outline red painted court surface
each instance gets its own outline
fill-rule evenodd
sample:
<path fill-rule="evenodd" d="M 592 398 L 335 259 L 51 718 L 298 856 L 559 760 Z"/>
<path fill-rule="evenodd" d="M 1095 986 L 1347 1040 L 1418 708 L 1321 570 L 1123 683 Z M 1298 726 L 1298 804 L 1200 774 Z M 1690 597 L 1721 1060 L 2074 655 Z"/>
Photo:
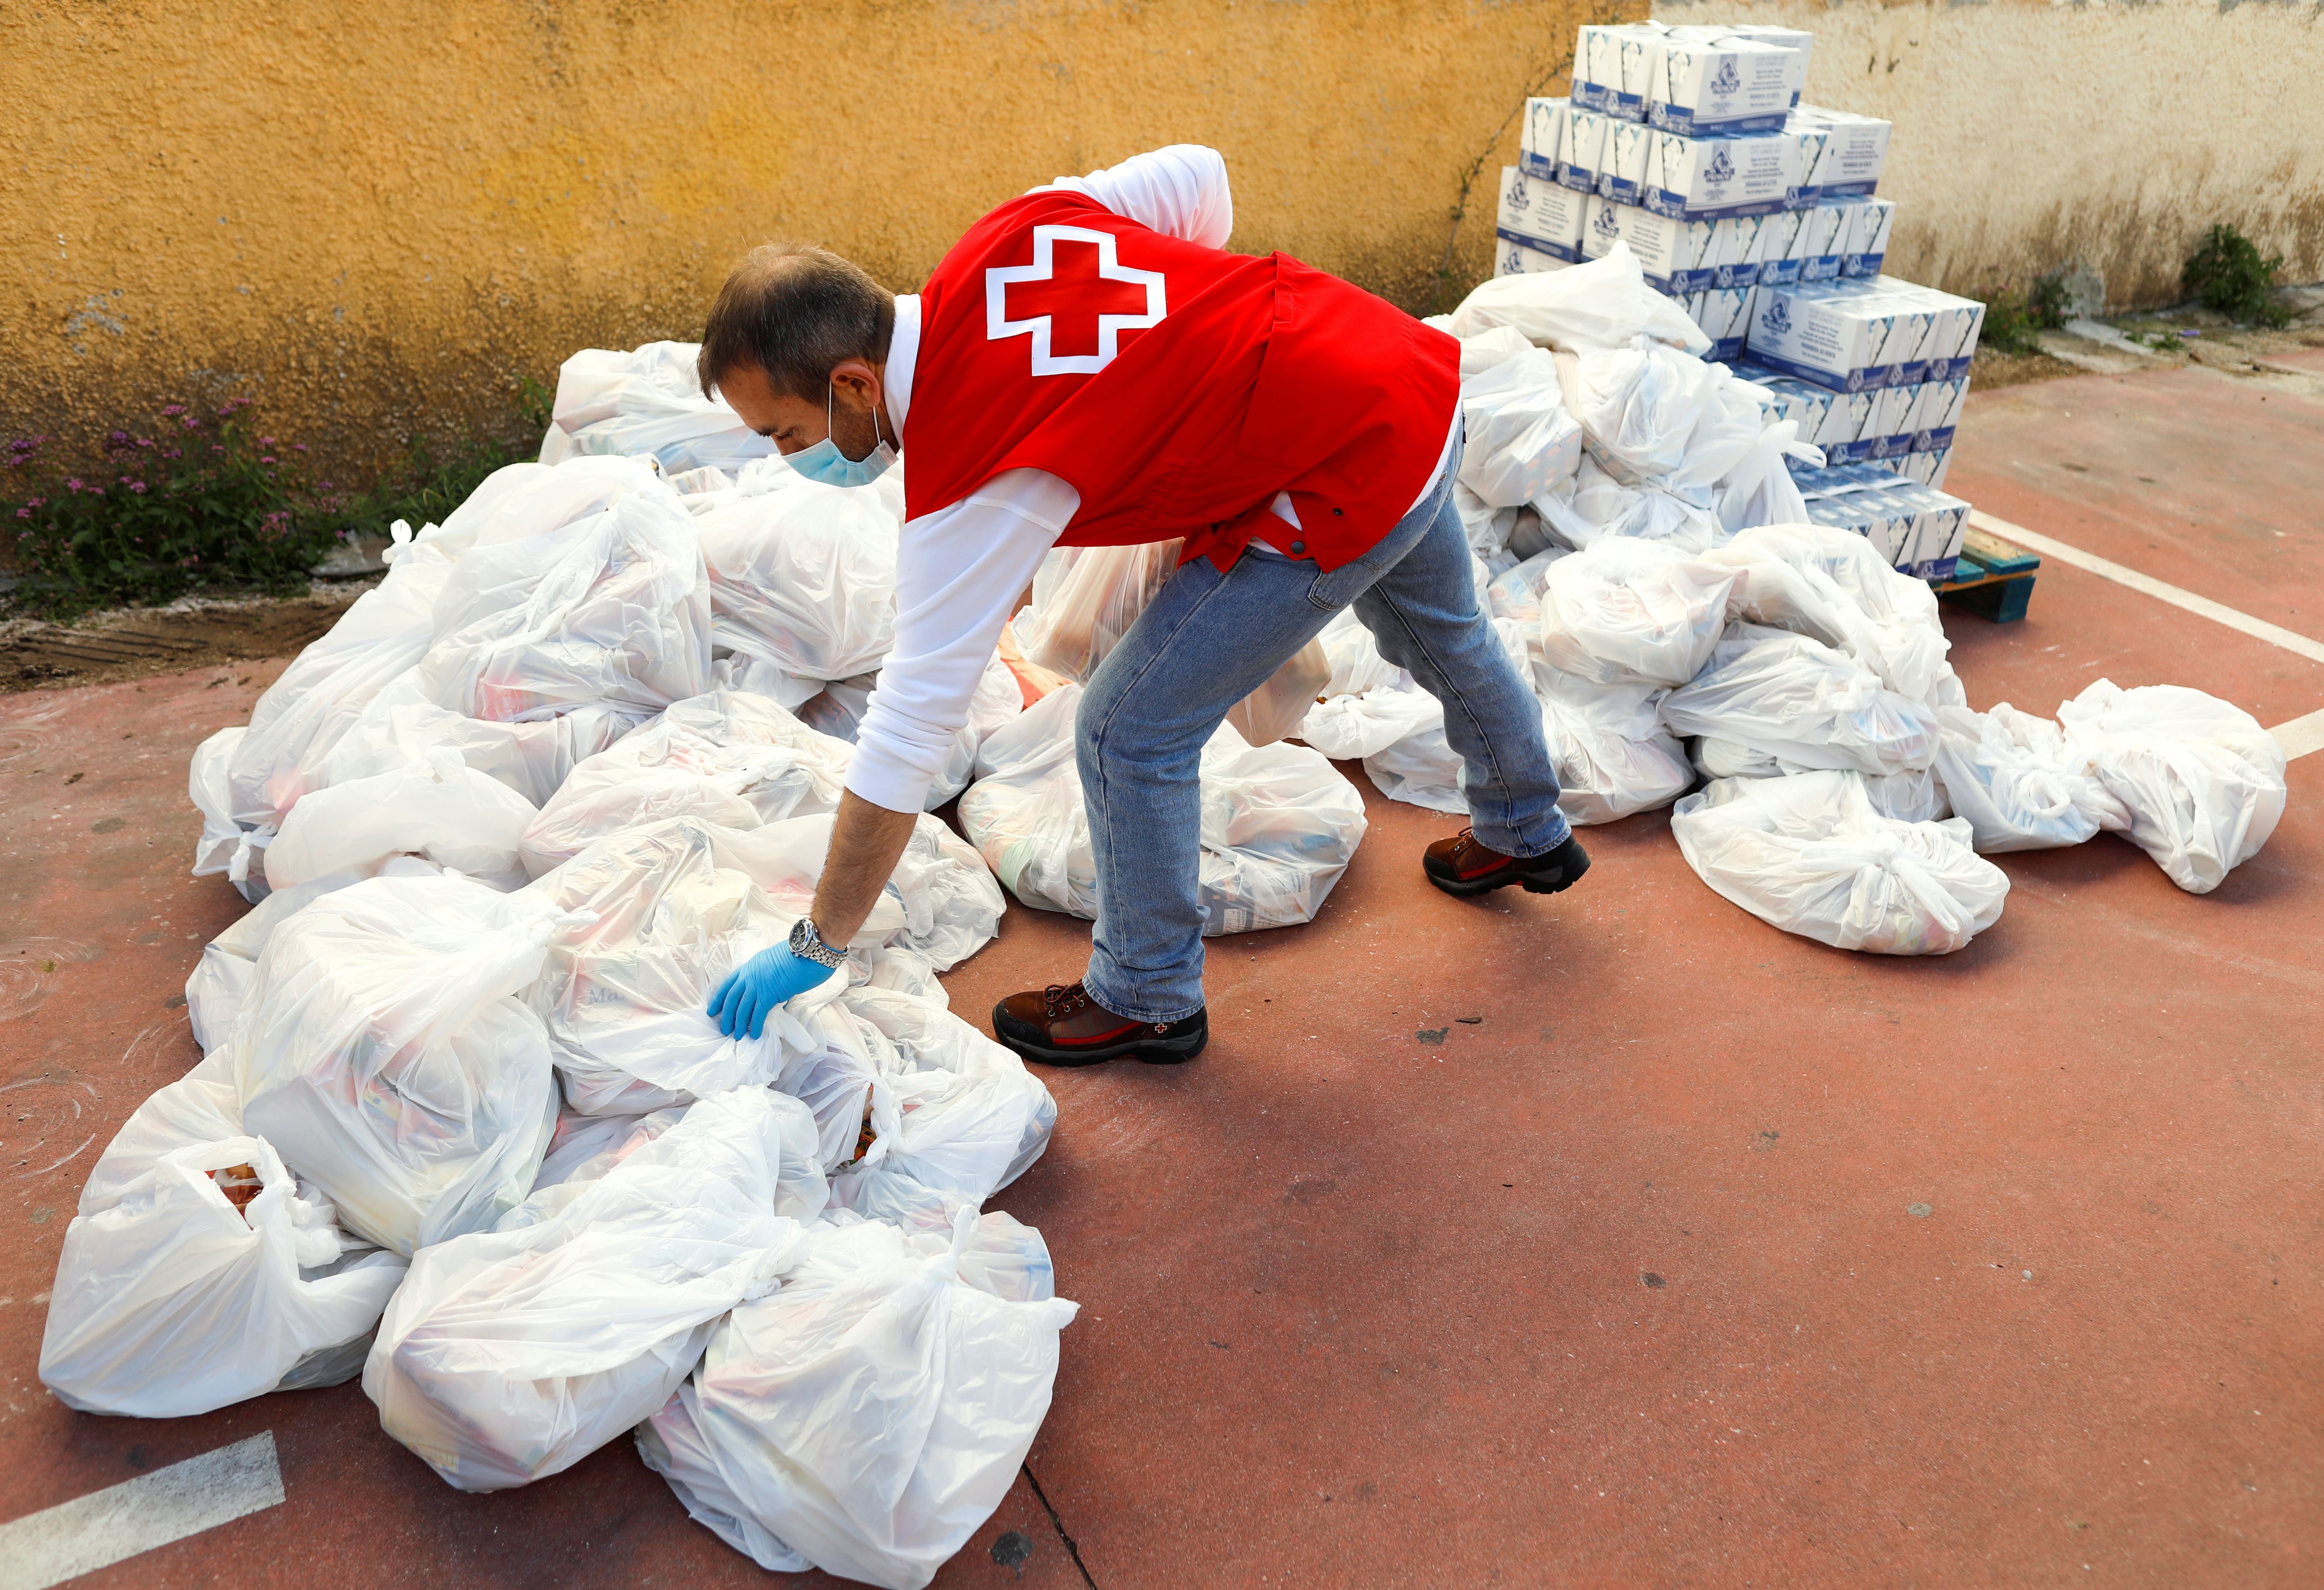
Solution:
<path fill-rule="evenodd" d="M 1961 954 L 1928 961 L 1852 956 L 1774 931 L 1712 895 L 1683 864 L 1659 814 L 1588 832 L 1596 867 L 1569 895 L 1452 901 L 1422 884 L 1416 854 L 1452 822 L 1375 799 L 1363 851 L 1315 924 L 1214 945 L 1209 1053 L 1178 1070 L 1121 1065 L 1051 1077 L 1062 1119 L 1047 1159 L 997 1201 L 1047 1234 L 1063 1294 L 1082 1302 L 1030 1475 L 937 1582 L 948 1585 L 2318 1585 L 2324 1570 L 2324 754 L 2292 763 L 2290 811 L 2268 848 L 2209 898 L 2184 895 L 2124 842 L 1997 858 L 2014 883 L 2004 919 Z M 224 881 L 183 876 L 198 823 L 184 797 L 186 755 L 204 735 L 244 717 L 273 666 L 0 699 L 0 1069 L 14 1239 L 0 1250 L 0 1521 L 17 1519 L 263 1430 L 274 1434 L 286 1501 L 89 1576 L 105 1585 L 732 1585 L 767 1578 L 692 1522 L 624 1442 L 525 1492 L 458 1495 L 383 1434 L 359 1387 L 275 1396 L 202 1419 L 145 1424 L 70 1414 L 37 1384 L 37 1345 L 59 1242 L 94 1152 L 142 1096 L 196 1058 L 177 994 L 201 946 L 241 909 Z M 2324 403 L 2195 369 L 2057 381 L 1975 400 L 1950 487 L 1993 513 L 2307 635 L 2324 637 Z M 1973 701 L 2048 710 L 2094 678 L 2200 686 L 2276 724 L 2324 708 L 2324 666 L 2077 569 L 2050 564 L 2021 624 L 1948 619 Z M 1001 938 L 951 977 L 955 1009 L 978 1016 L 1002 993 L 1078 974 L 1086 925 L 1012 908 Z"/>

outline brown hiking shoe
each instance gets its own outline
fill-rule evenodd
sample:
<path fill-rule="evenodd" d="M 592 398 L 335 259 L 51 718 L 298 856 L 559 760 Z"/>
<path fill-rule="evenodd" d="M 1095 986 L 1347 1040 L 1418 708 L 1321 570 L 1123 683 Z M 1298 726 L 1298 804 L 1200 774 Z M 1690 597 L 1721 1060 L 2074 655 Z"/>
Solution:
<path fill-rule="evenodd" d="M 991 1025 L 998 1040 L 1025 1059 L 1048 1065 L 1084 1066 L 1125 1056 L 1158 1064 L 1181 1063 L 1200 1054 L 1207 1040 L 1206 1012 L 1201 1010 L 1179 1021 L 1158 1023 L 1139 1022 L 1111 1012 L 1099 1006 L 1079 982 L 1012 994 L 994 1007 Z"/>
<path fill-rule="evenodd" d="M 1577 837 L 1571 836 L 1562 846 L 1539 856 L 1512 859 L 1477 842 L 1471 829 L 1463 828 L 1458 835 L 1430 844 L 1424 855 L 1424 871 L 1429 881 L 1442 891 L 1458 896 L 1472 896 L 1514 883 L 1533 893 L 1554 893 L 1572 886 L 1588 869 L 1590 861 Z"/>

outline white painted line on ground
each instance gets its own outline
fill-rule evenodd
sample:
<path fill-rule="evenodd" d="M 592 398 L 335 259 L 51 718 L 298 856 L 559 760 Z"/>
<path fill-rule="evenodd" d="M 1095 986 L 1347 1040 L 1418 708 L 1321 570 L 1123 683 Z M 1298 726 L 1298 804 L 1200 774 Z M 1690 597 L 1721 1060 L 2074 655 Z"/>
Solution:
<path fill-rule="evenodd" d="M 2295 759 L 2324 749 L 2324 710 L 2319 710 L 2275 726 L 2269 731 L 2283 748 L 2288 758 Z"/>
<path fill-rule="evenodd" d="M 1971 511 L 1970 523 L 2046 556 L 2070 564 L 2309 659 L 2324 663 L 2324 643 L 2302 635 L 1979 511 Z M 2324 749 L 2324 709 L 2281 724 L 2269 731 L 2284 748 L 2288 757 L 2294 759 Z"/>
<path fill-rule="evenodd" d="M 275 1505 L 285 1500 L 273 1437 L 269 1431 L 0 1526 L 0 1590 L 41 1590 Z"/>
<path fill-rule="evenodd" d="M 1970 523 L 2044 555 L 2080 568 L 2310 660 L 2324 663 L 2324 643 L 2241 612 L 2107 559 L 1978 511 L 1971 512 Z"/>

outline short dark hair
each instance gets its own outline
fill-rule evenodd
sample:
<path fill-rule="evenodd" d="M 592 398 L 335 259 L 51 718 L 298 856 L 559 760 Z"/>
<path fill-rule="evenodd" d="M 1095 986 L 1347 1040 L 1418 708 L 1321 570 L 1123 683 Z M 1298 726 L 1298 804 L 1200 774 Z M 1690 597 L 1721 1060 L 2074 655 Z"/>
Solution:
<path fill-rule="evenodd" d="M 774 243 L 752 250 L 725 281 L 708 315 L 697 362 L 698 380 L 706 397 L 724 374 L 749 364 L 761 367 L 777 393 L 811 400 L 829 386 L 830 371 L 848 358 L 884 364 L 894 330 L 894 296 L 856 264 L 820 246 Z"/>

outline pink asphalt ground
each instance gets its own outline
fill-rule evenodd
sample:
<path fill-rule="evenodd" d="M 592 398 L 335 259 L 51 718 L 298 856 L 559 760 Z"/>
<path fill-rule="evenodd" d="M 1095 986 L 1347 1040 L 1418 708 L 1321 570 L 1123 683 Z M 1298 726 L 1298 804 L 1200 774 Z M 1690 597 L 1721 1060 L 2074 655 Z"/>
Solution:
<path fill-rule="evenodd" d="M 1572 894 L 1452 901 L 1421 883 L 1416 852 L 1454 823 L 1373 797 L 1365 847 L 1315 924 L 1213 945 L 1209 1053 L 1177 1070 L 1121 1066 L 1052 1076 L 1062 1119 L 1047 1159 L 997 1201 L 1047 1234 L 1063 1293 L 1083 1303 L 1029 1472 L 939 1585 L 2312 1585 L 2324 1581 L 2324 1091 L 2319 1091 L 2324 755 L 2293 763 L 2290 810 L 2267 849 L 2209 897 L 2186 896 L 2124 842 L 1998 858 L 2014 883 L 2005 918 L 1963 953 L 1927 961 L 1847 955 L 1769 929 L 1709 892 L 1681 861 L 1659 813 L 1588 833 L 1596 867 Z M 277 663 L 0 700 L 0 1080 L 19 1237 L 0 1254 L 0 1520 L 13 1519 L 264 1429 L 279 1443 L 287 1502 L 88 1577 L 101 1585 L 729 1585 L 767 1577 L 692 1523 L 624 1441 L 522 1493 L 462 1496 L 383 1435 L 358 1386 L 272 1397 L 200 1419 L 146 1423 L 70 1414 L 37 1383 L 37 1346 L 60 1239 L 93 1155 L 139 1100 L 197 1058 L 178 992 L 202 944 L 242 909 L 224 881 L 184 876 L 198 822 L 183 797 L 187 753 L 213 728 L 244 719 Z M 2061 381 L 1975 397 L 1950 486 L 1987 511 L 2299 632 L 2324 637 L 2324 404 L 2192 369 Z M 2073 569 L 2050 565 L 2021 624 L 1948 616 L 1971 700 L 2048 710 L 2095 678 L 2200 686 L 2274 724 L 2324 707 L 2324 667 Z M 1004 992 L 1077 975 L 1086 926 L 1012 907 L 1000 939 L 950 978 L 955 1008 L 977 1018 Z"/>

